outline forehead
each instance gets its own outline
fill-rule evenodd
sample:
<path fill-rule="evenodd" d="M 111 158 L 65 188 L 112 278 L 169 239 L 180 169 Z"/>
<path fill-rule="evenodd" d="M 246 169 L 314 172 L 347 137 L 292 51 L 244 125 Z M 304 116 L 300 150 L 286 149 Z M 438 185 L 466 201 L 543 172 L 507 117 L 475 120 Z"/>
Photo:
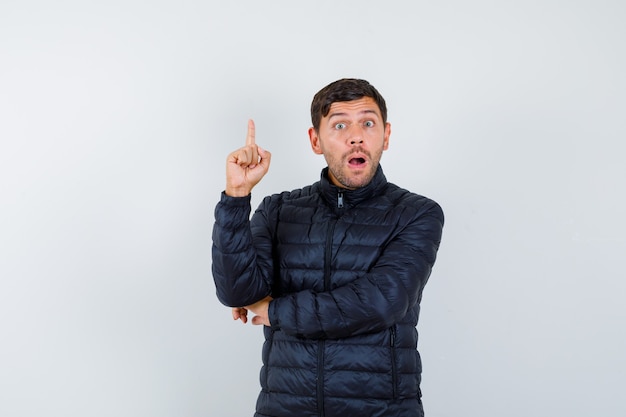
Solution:
<path fill-rule="evenodd" d="M 380 110 L 374 99 L 370 97 L 363 97 L 359 99 L 350 101 L 333 102 L 330 107 L 328 114 L 325 118 L 329 118 L 341 115 L 345 116 L 348 115 L 357 115 L 365 113 L 374 114 L 380 118 L 381 116 Z"/>

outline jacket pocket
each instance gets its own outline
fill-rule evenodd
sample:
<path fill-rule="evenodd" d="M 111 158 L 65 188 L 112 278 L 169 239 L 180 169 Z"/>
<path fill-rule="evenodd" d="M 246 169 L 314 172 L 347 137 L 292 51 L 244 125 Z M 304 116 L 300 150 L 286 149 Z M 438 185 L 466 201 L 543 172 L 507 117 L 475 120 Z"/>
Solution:
<path fill-rule="evenodd" d="M 268 383 L 268 377 L 270 370 L 270 361 L 271 353 L 273 346 L 274 331 L 269 327 L 265 343 L 263 362 L 264 371 L 263 374 L 261 384 L 267 391 L 267 392 L 271 392 L 271 389 Z"/>
<path fill-rule="evenodd" d="M 396 358 L 396 327 L 395 325 L 390 328 L 390 357 L 391 365 L 392 387 L 392 398 L 396 400 L 397 396 L 398 376 Z"/>

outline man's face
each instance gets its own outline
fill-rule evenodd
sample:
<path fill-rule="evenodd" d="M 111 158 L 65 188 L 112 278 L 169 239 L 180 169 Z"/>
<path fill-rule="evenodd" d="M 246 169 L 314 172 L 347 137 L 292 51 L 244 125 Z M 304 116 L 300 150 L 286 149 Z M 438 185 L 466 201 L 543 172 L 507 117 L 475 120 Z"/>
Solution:
<path fill-rule="evenodd" d="M 388 149 L 391 128 L 389 123 L 383 123 L 379 107 L 371 97 L 364 97 L 357 100 L 332 103 L 328 115 L 321 119 L 319 131 L 310 128 L 309 133 L 312 149 L 317 154 L 323 154 L 329 167 L 329 178 L 336 185 L 343 188 L 353 189 L 365 186 L 369 183 L 375 174 L 383 151 Z"/>

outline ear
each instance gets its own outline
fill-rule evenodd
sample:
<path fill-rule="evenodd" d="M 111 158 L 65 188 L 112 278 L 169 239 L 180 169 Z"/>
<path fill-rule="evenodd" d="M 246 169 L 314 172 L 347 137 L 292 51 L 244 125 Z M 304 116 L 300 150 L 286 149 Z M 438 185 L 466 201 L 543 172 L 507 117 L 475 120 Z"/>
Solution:
<path fill-rule="evenodd" d="M 318 134 L 315 128 L 311 127 L 308 131 L 309 136 L 311 145 L 311 147 L 314 153 L 319 155 L 323 154 Z"/>
<path fill-rule="evenodd" d="M 384 134 L 383 150 L 387 150 L 389 146 L 389 138 L 391 134 L 391 125 L 388 121 L 385 125 Z"/>

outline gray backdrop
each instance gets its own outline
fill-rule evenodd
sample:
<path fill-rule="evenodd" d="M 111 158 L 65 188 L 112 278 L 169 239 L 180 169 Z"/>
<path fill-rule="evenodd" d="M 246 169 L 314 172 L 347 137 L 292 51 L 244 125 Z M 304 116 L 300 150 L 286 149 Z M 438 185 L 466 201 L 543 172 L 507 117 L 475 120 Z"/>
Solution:
<path fill-rule="evenodd" d="M 364 77 L 378 87 L 388 101 L 393 134 L 382 164 L 390 181 L 439 201 L 448 216 L 439 258 L 425 292 L 420 326 L 424 400 L 428 417 L 624 416 L 626 287 L 623 260 L 626 247 L 624 142 L 626 138 L 626 4 L 621 1 L 301 1 L 110 0 L 105 2 L 4 0 L 0 4 L 0 410 L 2 416 L 95 416 L 162 417 L 251 416 L 257 396 L 262 329 L 233 322 L 228 309 L 218 304 L 209 267 L 213 208 L 224 185 L 225 154 L 244 143 L 247 118 L 257 120 L 257 142 L 274 153 L 270 172 L 254 192 L 254 206 L 265 195 L 315 182 L 325 161 L 310 151 L 307 134 L 310 99 L 319 88 L 340 77 Z"/>

